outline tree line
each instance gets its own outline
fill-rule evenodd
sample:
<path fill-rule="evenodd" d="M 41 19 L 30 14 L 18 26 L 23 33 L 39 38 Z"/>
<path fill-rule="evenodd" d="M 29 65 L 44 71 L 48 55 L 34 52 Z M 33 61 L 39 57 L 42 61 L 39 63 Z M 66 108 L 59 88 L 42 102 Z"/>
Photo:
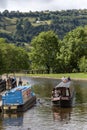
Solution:
<path fill-rule="evenodd" d="M 20 72 L 22 70 L 29 69 L 29 66 L 30 64 L 28 52 L 25 52 L 27 51 L 23 49 L 23 48 L 15 46 L 14 44 L 10 43 L 8 43 L 5 39 L 1 38 L 0 39 L 0 74 L 4 73 L 15 72 L 15 71 Z"/>
<path fill-rule="evenodd" d="M 0 72 L 7 72 L 17 70 L 19 71 L 24 70 L 30 71 L 33 70 L 39 70 L 40 73 L 40 70 L 46 70 L 43 72 L 48 73 L 62 73 L 81 72 L 87 72 L 87 26 L 83 27 L 79 27 L 73 30 L 66 34 L 64 38 L 61 40 L 56 33 L 52 30 L 48 31 L 44 31 L 38 34 L 36 37 L 32 38 L 32 40 L 28 46 L 27 47 L 28 48 L 19 47 L 18 47 L 11 43 L 6 43 L 8 42 L 4 39 L 0 38 Z M 28 47 L 29 46 L 29 50 Z"/>
<path fill-rule="evenodd" d="M 32 60 L 32 68 L 43 69 L 47 69 L 47 73 L 63 73 L 80 72 L 87 72 L 87 26 L 83 27 L 79 27 L 72 31 L 71 31 L 66 35 L 65 36 L 63 40 L 60 40 L 56 34 L 52 31 L 44 32 L 41 33 L 33 39 L 31 43 L 32 47 L 30 54 L 30 56 Z"/>

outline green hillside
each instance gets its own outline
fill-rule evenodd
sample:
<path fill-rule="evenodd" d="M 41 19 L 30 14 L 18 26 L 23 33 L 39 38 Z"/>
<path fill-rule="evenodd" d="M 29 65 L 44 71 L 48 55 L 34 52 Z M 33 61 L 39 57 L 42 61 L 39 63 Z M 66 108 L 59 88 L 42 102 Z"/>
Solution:
<path fill-rule="evenodd" d="M 10 11 L 6 10 L 1 13 L 0 14 L 0 37 L 7 38 L 8 41 L 18 44 L 16 43 L 27 43 L 29 44 L 34 36 L 36 36 L 41 32 L 45 31 L 52 30 L 57 34 L 60 39 L 64 39 L 62 38 L 70 31 L 78 27 L 79 26 L 83 26 L 87 25 L 87 10 L 85 9 L 83 10 L 69 10 L 63 11 L 65 10 L 59 11 L 52 11 L 30 12 L 24 13 L 17 11 L 18 12 L 13 11 L 9 12 Z"/>

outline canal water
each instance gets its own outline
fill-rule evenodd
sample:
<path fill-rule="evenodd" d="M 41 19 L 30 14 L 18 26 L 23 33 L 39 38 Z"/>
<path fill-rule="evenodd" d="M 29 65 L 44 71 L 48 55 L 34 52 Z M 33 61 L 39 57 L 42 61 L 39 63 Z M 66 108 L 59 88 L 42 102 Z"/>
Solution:
<path fill-rule="evenodd" d="M 78 81 L 73 81 L 74 83 L 76 95 L 75 96 L 75 103 L 73 107 L 71 108 L 61 108 L 53 107 L 51 103 L 50 96 L 51 98 L 51 91 L 53 87 L 57 85 L 60 81 L 61 80 L 56 79 L 52 79 L 46 78 L 48 79 L 36 78 L 31 78 L 25 77 L 24 80 L 28 81 L 32 86 L 32 88 L 36 94 L 38 99 L 36 104 L 34 107 L 23 113 L 13 114 L 0 114 L 0 130 L 87 130 L 87 81 L 83 81 L 77 80 Z"/>

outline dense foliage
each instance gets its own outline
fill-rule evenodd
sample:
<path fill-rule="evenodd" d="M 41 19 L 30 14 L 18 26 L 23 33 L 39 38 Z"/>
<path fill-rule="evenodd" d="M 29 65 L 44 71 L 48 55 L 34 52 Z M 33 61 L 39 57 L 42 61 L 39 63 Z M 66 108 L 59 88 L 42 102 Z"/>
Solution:
<path fill-rule="evenodd" d="M 17 12 L 13 11 L 9 12 L 8 10 L 3 11 L 5 12 L 0 13 L 0 73 L 16 71 L 27 70 L 45 70 L 44 73 L 51 73 L 82 72 L 87 72 L 87 26 L 83 26 L 87 24 L 87 10 L 77 10 L 57 11 L 53 12 L 47 11 L 43 12 L 34 12 L 22 13 L 18 11 Z"/>
<path fill-rule="evenodd" d="M 87 57 L 87 27 L 80 27 L 68 33 L 64 38 L 62 42 L 63 42 L 60 50 L 61 54 L 60 57 L 61 55 L 61 60 L 62 58 L 64 65 L 63 63 L 63 68 L 65 68 L 66 72 L 71 72 L 78 71 L 76 72 L 80 71 L 80 65 L 78 65 L 82 63 L 80 62 L 79 62 L 81 58 L 85 56 L 86 59 Z"/>
<path fill-rule="evenodd" d="M 38 69 L 46 69 L 48 74 L 49 72 L 50 74 L 51 69 L 53 72 L 54 68 L 54 67 L 56 63 L 57 57 L 59 50 L 59 43 L 57 35 L 55 35 L 55 33 L 51 31 L 47 31 L 49 32 L 43 32 L 41 33 L 36 37 L 32 40 L 31 44 L 32 46 L 31 53 L 32 67 L 34 67 L 35 70 L 35 68 Z"/>
<path fill-rule="evenodd" d="M 0 38 L 0 73 L 11 72 L 19 71 L 29 69 L 29 63 L 30 65 L 29 60 L 29 56 L 28 54 L 23 48 L 14 46 L 13 44 L 7 44 L 7 41 L 6 43 L 5 39 Z"/>
<path fill-rule="evenodd" d="M 80 72 L 78 71 L 84 72 L 82 71 L 86 72 L 87 70 L 87 27 L 80 27 L 70 32 L 66 35 L 62 41 L 59 40 L 56 36 L 56 34 L 50 31 L 41 33 L 36 38 L 32 40 L 32 48 L 31 52 L 32 56 L 31 55 L 32 62 L 34 65 L 38 65 L 38 68 L 41 69 L 41 67 L 42 67 L 49 70 L 48 72 L 58 73 L 61 72 L 65 73 L 68 72 Z M 34 70 L 35 68 L 37 66 L 34 66 Z"/>

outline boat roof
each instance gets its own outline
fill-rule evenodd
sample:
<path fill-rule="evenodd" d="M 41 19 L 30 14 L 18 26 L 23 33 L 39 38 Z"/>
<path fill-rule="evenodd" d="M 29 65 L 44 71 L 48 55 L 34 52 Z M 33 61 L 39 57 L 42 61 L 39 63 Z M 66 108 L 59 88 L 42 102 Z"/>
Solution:
<path fill-rule="evenodd" d="M 62 87 L 69 88 L 71 85 L 71 81 L 65 82 L 61 81 L 63 82 L 61 82 L 54 88 Z"/>
<path fill-rule="evenodd" d="M 32 87 L 27 85 L 25 86 L 18 86 L 10 90 L 9 92 L 14 92 L 20 90 L 18 91 L 23 91 L 29 89 L 27 88 L 31 88 Z"/>

